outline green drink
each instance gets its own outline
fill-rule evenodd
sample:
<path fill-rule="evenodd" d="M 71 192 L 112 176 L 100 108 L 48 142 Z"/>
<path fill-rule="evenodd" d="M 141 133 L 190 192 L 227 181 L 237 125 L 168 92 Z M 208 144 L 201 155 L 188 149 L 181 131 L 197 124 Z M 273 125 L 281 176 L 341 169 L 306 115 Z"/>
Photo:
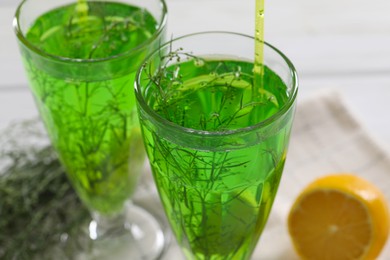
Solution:
<path fill-rule="evenodd" d="M 282 131 L 258 144 L 236 149 L 210 149 L 201 150 L 178 144 L 166 137 L 169 133 L 162 133 L 158 136 L 146 127 L 144 129 L 146 145 L 157 185 L 171 224 L 181 243 L 189 243 L 188 250 L 201 259 L 210 254 L 215 258 L 242 259 L 250 255 L 253 244 L 261 232 L 276 193 L 285 160 L 287 135 L 290 125 L 286 125 Z M 288 100 L 286 87 L 279 77 L 269 69 L 265 68 L 266 89 L 267 97 L 255 103 L 251 99 L 253 86 L 252 63 L 219 59 L 220 60 L 202 60 L 203 65 L 199 67 L 194 60 L 168 67 L 166 71 L 180 70 L 182 82 L 173 96 L 165 100 L 157 99 L 153 104 L 155 111 L 170 121 L 183 127 L 206 131 L 225 131 L 248 127 L 275 114 Z M 163 89 L 169 92 L 166 85 L 161 85 Z M 241 142 L 238 137 L 236 143 Z"/>
<path fill-rule="evenodd" d="M 137 115 L 133 86 L 135 73 L 145 56 L 160 45 L 164 38 L 166 15 L 166 7 L 163 0 L 155 0 L 142 3 L 133 0 L 103 1 L 78 1 L 66 0 L 59 3 L 48 0 L 26 0 L 20 6 L 16 15 L 15 26 L 25 67 L 36 103 L 49 135 L 70 180 L 85 205 L 90 209 L 95 221 L 89 228 L 91 239 L 102 237 L 107 233 L 112 234 L 111 229 L 123 229 L 123 222 L 129 222 L 135 227 L 146 219 L 143 213 L 130 212 L 128 203 L 136 187 L 145 156 Z"/>
<path fill-rule="evenodd" d="M 111 77 L 104 79 L 94 79 L 95 75 L 102 74 L 100 67 L 92 68 L 86 79 L 73 78 L 66 74 L 51 75 L 48 68 L 42 69 L 30 59 L 29 55 L 24 55 L 24 59 L 34 95 L 41 115 L 49 129 L 49 133 L 71 180 L 85 204 L 92 209 L 105 214 L 111 214 L 122 210 L 124 201 L 132 195 L 136 185 L 143 159 L 142 142 L 136 116 L 134 96 L 132 90 L 132 83 L 134 79 L 134 67 L 140 64 L 147 50 L 142 53 L 130 57 L 121 63 L 113 64 Z M 75 59 L 101 59 L 122 54 L 147 41 L 157 31 L 157 23 L 151 14 L 140 8 L 119 3 L 109 2 L 89 2 L 88 16 L 81 16 L 77 11 L 76 4 L 67 5 L 51 11 L 39 17 L 27 32 L 26 39 L 37 48 L 50 54 Z M 72 73 L 81 78 L 85 72 L 85 67 L 75 67 Z M 133 71 L 125 74 L 121 73 L 121 69 L 130 63 Z"/>
<path fill-rule="evenodd" d="M 236 46 L 246 47 L 253 43 L 252 38 L 241 35 L 225 33 L 203 33 L 180 38 L 161 48 L 159 52 L 151 56 L 138 75 L 136 94 L 139 105 L 139 112 L 145 144 L 156 184 L 167 216 L 178 241 L 188 259 L 249 259 L 255 247 L 266 222 L 275 197 L 285 162 L 294 109 L 294 104 L 297 87 L 294 69 L 287 59 L 273 47 L 266 45 L 266 62 L 263 68 L 263 88 L 254 87 L 254 66 Z M 278 68 L 281 64 L 283 72 Z M 211 49 L 206 51 L 205 46 Z"/>

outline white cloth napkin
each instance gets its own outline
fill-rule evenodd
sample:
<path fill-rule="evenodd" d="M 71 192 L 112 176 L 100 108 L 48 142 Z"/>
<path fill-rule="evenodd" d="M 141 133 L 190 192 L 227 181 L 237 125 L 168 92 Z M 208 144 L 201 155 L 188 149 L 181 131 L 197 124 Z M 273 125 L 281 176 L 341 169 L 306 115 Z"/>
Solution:
<path fill-rule="evenodd" d="M 390 158 L 372 139 L 369 134 L 357 120 L 358 116 L 351 115 L 341 95 L 337 92 L 326 92 L 309 99 L 299 102 L 293 128 L 286 165 L 280 186 L 269 220 L 253 256 L 253 260 L 280 260 L 293 260 L 298 258 L 293 249 L 287 230 L 287 216 L 292 203 L 305 186 L 318 177 L 332 173 L 348 172 L 362 177 L 376 185 L 384 194 L 390 203 Z M 378 259 L 390 259 L 390 243 L 389 240 Z"/>
<path fill-rule="evenodd" d="M 390 158 L 371 138 L 364 128 L 350 112 L 345 104 L 341 95 L 337 92 L 324 92 L 308 99 L 299 101 L 296 114 L 285 168 L 279 190 L 268 222 L 252 258 L 254 260 L 294 260 L 299 259 L 294 250 L 287 229 L 287 216 L 292 203 L 305 186 L 318 177 L 328 174 L 346 172 L 358 175 L 373 183 L 382 191 L 390 203 Z M 172 242 L 162 260 L 174 259 L 185 259 L 173 238 Z M 143 188 L 148 190 L 148 194 L 154 194 L 154 209 L 161 209 L 154 188 L 150 186 L 151 178 L 147 173 Z M 388 241 L 378 260 L 390 259 L 390 241 Z M 150 205 L 151 199 L 144 197 L 145 202 Z M 141 190 L 140 194 L 146 194 Z M 138 195 L 138 199 L 142 197 Z"/>

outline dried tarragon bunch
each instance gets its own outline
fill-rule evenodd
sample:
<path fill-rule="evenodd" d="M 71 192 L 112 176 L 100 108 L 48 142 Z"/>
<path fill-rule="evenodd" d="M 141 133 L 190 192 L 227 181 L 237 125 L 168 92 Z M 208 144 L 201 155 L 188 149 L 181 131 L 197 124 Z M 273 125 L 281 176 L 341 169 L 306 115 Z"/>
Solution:
<path fill-rule="evenodd" d="M 89 217 L 88 211 L 81 203 L 70 184 L 54 152 L 39 120 L 35 119 L 13 124 L 0 133 L 0 259 L 71 259 L 86 241 L 85 236 L 81 231 Z"/>

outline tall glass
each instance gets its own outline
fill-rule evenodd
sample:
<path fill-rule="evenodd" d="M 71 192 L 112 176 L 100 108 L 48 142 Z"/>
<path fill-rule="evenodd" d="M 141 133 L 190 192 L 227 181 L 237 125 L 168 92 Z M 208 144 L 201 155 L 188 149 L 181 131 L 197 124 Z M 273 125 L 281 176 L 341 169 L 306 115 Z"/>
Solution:
<path fill-rule="evenodd" d="M 124 240 L 132 240 L 126 246 L 131 253 L 127 257 L 134 259 L 156 258 L 163 250 L 164 240 L 159 224 L 152 215 L 131 203 L 131 198 L 137 184 L 146 155 L 144 151 L 136 110 L 133 86 L 135 73 L 145 56 L 162 43 L 164 38 L 167 15 L 167 9 L 164 0 L 141 1 L 137 0 L 103 0 L 97 1 L 77 0 L 24 0 L 17 9 L 14 21 L 14 27 L 33 96 L 49 135 L 70 180 L 82 201 L 89 209 L 93 218 L 89 226 L 89 237 L 100 244 L 94 249 L 103 252 L 100 242 L 105 240 L 111 243 L 116 236 Z"/>
<path fill-rule="evenodd" d="M 188 259 L 249 259 L 261 234 L 271 209 L 276 194 L 286 158 L 298 87 L 296 71 L 287 57 L 271 45 L 264 43 L 263 86 L 253 86 L 253 70 L 254 38 L 245 35 L 225 32 L 205 32 L 184 36 L 169 42 L 148 57 L 136 76 L 136 96 L 143 137 L 156 185 L 168 219 L 178 242 Z"/>

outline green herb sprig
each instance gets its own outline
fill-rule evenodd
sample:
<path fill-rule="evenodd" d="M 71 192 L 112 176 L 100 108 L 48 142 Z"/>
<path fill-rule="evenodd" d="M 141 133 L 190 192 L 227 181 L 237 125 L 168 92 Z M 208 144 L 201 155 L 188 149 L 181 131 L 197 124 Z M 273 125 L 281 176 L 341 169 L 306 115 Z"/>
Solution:
<path fill-rule="evenodd" d="M 182 48 L 173 49 L 171 42 L 166 48 L 166 53 L 160 52 L 158 57 L 154 60 L 145 64 L 143 68 L 147 85 L 151 85 L 155 88 L 154 94 L 156 101 L 152 108 L 159 114 L 163 116 L 167 119 L 183 126 L 186 116 L 186 111 L 176 109 L 177 94 L 187 92 L 182 95 L 189 95 L 192 89 L 193 92 L 204 89 L 227 88 L 221 97 L 219 109 L 209 114 L 201 114 L 198 125 L 185 125 L 186 127 L 195 128 L 200 130 L 217 131 L 230 130 L 234 127 L 234 123 L 238 120 L 249 117 L 254 117 L 257 111 L 271 102 L 275 103 L 276 99 L 273 93 L 266 90 L 262 90 L 263 96 L 258 99 L 254 99 L 254 76 L 246 70 L 243 72 L 241 67 L 231 63 L 227 60 L 220 60 L 216 61 L 213 57 L 208 58 L 195 55 L 191 52 L 186 51 Z M 182 74 L 181 67 L 190 62 L 193 62 L 195 67 L 204 72 L 204 74 L 195 78 L 189 78 L 187 74 Z M 240 101 L 235 111 L 227 114 L 224 111 L 233 98 Z M 238 89 L 251 89 L 252 93 L 248 99 L 248 93 L 238 93 Z M 259 121 L 258 117 L 253 119 L 253 124 Z M 182 117 L 182 122 L 178 119 Z"/>
<path fill-rule="evenodd" d="M 14 124 L 2 132 L 0 138 L 0 259 L 72 259 L 72 255 L 76 254 L 82 244 L 86 241 L 81 231 L 81 226 L 86 223 L 89 215 L 70 185 L 58 160 L 46 137 L 39 120 L 31 120 Z"/>

